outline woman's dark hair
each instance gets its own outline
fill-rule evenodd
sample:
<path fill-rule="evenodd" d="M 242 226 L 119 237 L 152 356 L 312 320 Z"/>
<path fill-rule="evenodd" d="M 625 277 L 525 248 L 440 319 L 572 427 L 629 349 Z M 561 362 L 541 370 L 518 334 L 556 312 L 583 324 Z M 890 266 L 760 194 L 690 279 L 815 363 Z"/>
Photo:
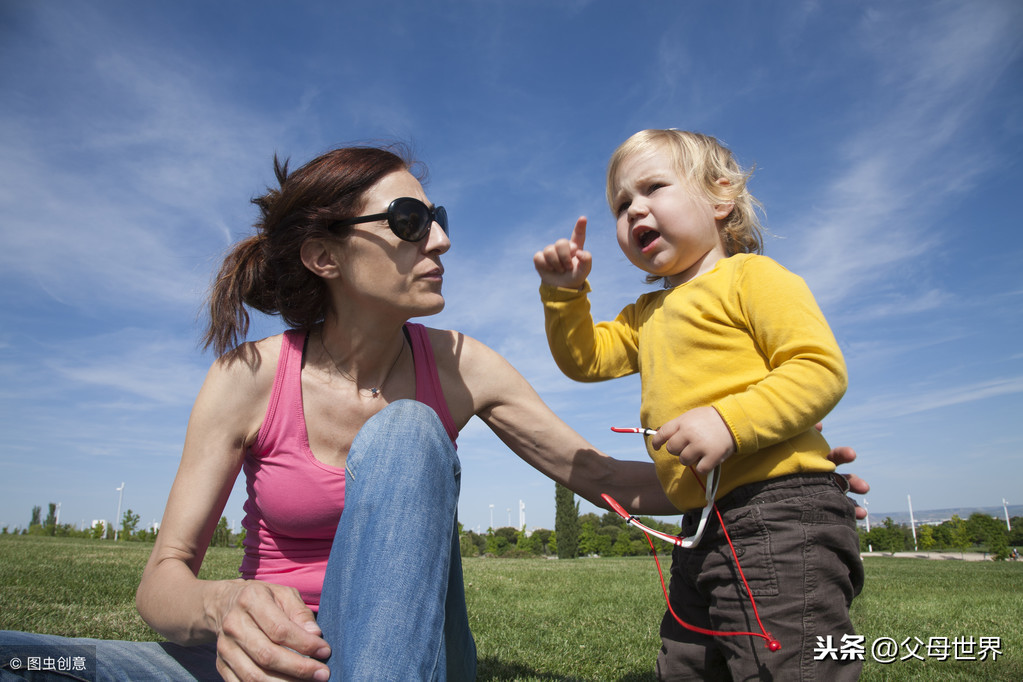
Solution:
<path fill-rule="evenodd" d="M 356 216 L 363 209 L 363 196 L 377 182 L 392 172 L 412 169 L 413 163 L 407 151 L 399 146 L 385 147 L 348 147 L 327 152 L 289 174 L 287 159 L 281 162 L 275 154 L 274 167 L 279 189 L 268 188 L 267 193 L 251 200 L 260 210 L 260 217 L 255 224 L 258 233 L 235 244 L 225 258 L 209 294 L 208 326 L 203 338 L 204 348 L 212 347 L 219 356 L 245 339 L 249 324 L 247 306 L 269 315 L 279 315 L 291 329 L 308 329 L 324 319 L 330 304 L 326 287 L 322 279 L 308 270 L 301 261 L 300 250 L 306 239 L 343 237 L 344 232 L 328 229 L 332 223 Z"/>

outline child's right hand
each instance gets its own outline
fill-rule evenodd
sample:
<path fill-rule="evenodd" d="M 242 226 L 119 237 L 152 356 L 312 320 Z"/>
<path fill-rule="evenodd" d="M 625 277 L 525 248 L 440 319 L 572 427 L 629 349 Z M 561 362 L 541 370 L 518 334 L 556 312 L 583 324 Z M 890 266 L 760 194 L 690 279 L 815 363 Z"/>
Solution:
<path fill-rule="evenodd" d="M 582 287 L 592 267 L 592 254 L 583 249 L 585 239 L 587 218 L 580 216 L 569 239 L 561 239 L 534 254 L 534 265 L 543 282 L 551 286 L 578 289 Z"/>

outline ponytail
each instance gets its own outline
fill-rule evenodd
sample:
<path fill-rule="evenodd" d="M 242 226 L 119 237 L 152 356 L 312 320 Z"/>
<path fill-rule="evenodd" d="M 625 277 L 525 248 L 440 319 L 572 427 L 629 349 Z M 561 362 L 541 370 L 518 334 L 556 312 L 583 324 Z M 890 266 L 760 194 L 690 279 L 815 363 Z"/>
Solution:
<path fill-rule="evenodd" d="M 264 294 L 266 278 L 262 235 L 255 235 L 237 243 L 227 255 L 213 284 L 208 299 L 208 323 L 203 338 L 203 349 L 212 348 L 218 356 L 233 348 L 246 337 L 250 319 L 245 303 L 257 310 L 273 314 L 272 306 L 268 305 Z"/>

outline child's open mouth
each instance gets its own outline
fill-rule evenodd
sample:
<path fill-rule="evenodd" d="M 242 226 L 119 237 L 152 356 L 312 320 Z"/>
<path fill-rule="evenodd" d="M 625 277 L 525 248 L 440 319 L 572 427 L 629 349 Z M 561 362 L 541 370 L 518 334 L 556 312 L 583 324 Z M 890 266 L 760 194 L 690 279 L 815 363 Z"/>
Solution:
<path fill-rule="evenodd" d="M 644 230 L 635 235 L 636 240 L 641 250 L 645 250 L 648 246 L 658 239 L 661 234 L 655 230 Z"/>

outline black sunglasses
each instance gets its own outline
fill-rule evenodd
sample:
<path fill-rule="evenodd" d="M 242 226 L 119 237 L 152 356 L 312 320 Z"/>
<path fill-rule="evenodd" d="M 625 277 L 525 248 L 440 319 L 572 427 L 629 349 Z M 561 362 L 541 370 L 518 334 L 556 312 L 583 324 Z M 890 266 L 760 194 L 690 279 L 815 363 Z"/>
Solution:
<path fill-rule="evenodd" d="M 378 221 L 386 218 L 391 231 L 402 240 L 413 242 L 418 242 L 428 235 L 433 222 L 438 223 L 446 235 L 448 231 L 448 223 L 446 210 L 441 206 L 429 207 L 418 199 L 407 197 L 400 197 L 391 202 L 386 213 L 382 213 L 352 218 L 332 223 L 331 227 Z"/>

